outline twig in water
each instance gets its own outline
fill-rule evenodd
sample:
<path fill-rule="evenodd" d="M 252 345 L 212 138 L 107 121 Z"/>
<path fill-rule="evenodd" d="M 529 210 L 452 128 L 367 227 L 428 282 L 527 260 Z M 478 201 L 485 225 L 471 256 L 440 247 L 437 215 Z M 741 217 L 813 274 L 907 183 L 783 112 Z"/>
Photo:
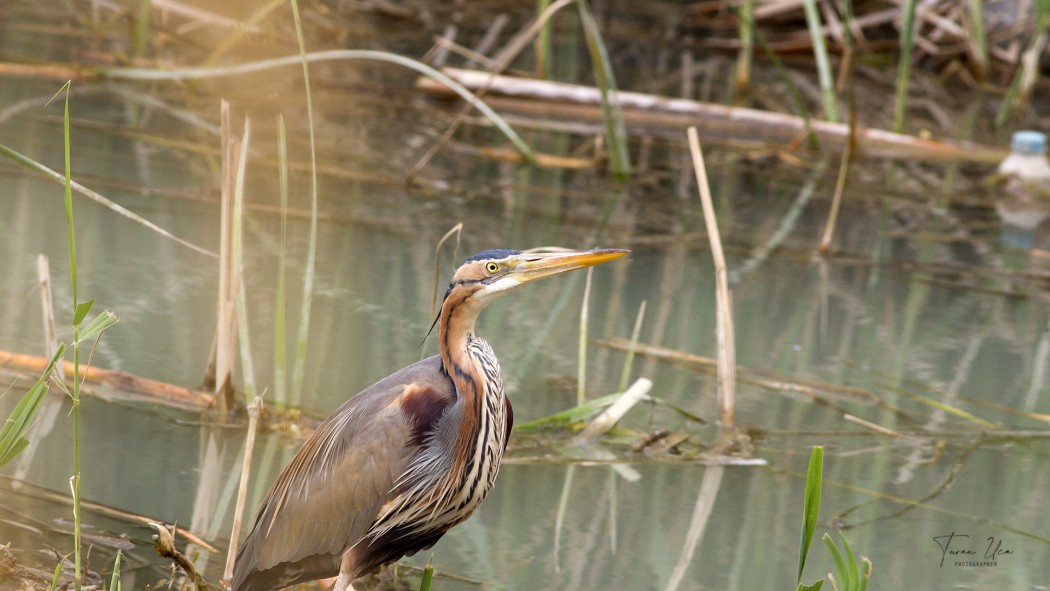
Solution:
<path fill-rule="evenodd" d="M 181 552 L 176 549 L 173 535 L 174 526 L 170 532 L 164 525 L 152 522 L 147 524 L 155 532 L 152 537 L 155 549 L 160 556 L 173 560 L 178 567 L 190 577 L 197 591 L 207 591 L 209 584 L 197 571 L 192 562 Z"/>

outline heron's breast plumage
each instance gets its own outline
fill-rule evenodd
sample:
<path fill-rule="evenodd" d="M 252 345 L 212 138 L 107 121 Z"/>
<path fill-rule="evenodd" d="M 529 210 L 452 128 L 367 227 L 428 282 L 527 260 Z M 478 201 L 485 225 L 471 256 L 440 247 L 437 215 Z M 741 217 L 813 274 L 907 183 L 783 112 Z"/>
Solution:
<path fill-rule="evenodd" d="M 482 339 L 475 337 L 468 340 L 463 362 L 474 364 L 473 379 L 460 381 L 477 390 L 468 392 L 457 391 L 457 399 L 441 409 L 441 414 L 417 442 L 421 443 L 406 470 L 394 485 L 393 498 L 382 506 L 364 541 L 382 538 L 395 531 L 403 531 L 402 536 L 425 535 L 442 532 L 467 519 L 483 501 L 494 484 L 507 442 L 512 420 L 510 404 L 505 395 L 501 370 L 492 348 Z M 412 421 L 426 412 L 410 414 Z"/>

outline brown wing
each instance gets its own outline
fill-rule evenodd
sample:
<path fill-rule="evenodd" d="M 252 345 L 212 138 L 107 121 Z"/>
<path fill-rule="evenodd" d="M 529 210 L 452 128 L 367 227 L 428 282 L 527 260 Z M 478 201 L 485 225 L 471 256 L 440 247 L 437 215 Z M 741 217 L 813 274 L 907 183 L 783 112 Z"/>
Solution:
<path fill-rule="evenodd" d="M 454 385 L 441 370 L 440 359 L 434 356 L 400 370 L 348 400 L 319 426 L 271 486 L 257 513 L 255 526 L 238 551 L 233 584 L 233 590 L 271 589 L 338 573 L 340 556 L 367 532 L 382 504 L 390 500 L 395 482 L 404 472 L 430 426 L 455 399 Z"/>

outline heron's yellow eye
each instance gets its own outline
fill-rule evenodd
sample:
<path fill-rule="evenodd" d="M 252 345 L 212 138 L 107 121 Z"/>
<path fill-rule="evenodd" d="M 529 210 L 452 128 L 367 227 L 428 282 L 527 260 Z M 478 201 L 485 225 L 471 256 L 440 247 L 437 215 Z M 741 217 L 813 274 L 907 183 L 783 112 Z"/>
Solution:
<path fill-rule="evenodd" d="M 494 262 L 488 262 L 485 268 L 487 272 L 491 275 L 496 273 L 500 268 L 498 264 Z"/>

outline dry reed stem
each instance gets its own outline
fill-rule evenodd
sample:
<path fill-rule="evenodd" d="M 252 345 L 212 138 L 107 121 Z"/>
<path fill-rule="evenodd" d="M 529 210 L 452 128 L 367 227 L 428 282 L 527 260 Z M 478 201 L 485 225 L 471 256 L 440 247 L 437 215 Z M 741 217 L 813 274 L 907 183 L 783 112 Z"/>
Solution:
<path fill-rule="evenodd" d="M 220 412 L 225 414 L 230 411 L 229 404 L 232 398 L 232 373 L 236 350 L 236 293 L 235 286 L 236 282 L 233 255 L 233 204 L 236 169 L 236 158 L 237 145 L 232 136 L 230 125 L 229 103 L 222 99 L 220 109 L 221 151 L 221 202 L 220 225 L 220 255 L 215 358 L 215 375 L 206 377 L 206 383 L 214 383 L 213 389 Z"/>
<path fill-rule="evenodd" d="M 249 419 L 245 442 L 245 449 L 234 514 L 234 519 L 230 539 L 230 544 L 224 571 L 223 580 L 224 586 L 228 587 L 232 579 L 237 547 L 238 545 L 246 500 L 248 483 L 251 470 L 251 466 L 259 417 L 263 410 L 264 403 L 262 397 L 256 396 L 248 407 Z"/>
<path fill-rule="evenodd" d="M 732 431 L 736 428 L 735 411 L 735 351 L 731 296 L 728 286 L 728 278 L 725 260 L 711 196 L 699 138 L 695 127 L 689 127 L 687 134 L 707 230 L 712 251 L 715 269 L 717 310 L 717 328 L 716 333 L 718 353 L 718 393 L 721 423 L 723 428 Z"/>
<path fill-rule="evenodd" d="M 866 428 L 877 433 L 904 439 L 924 440 L 928 438 L 911 435 L 907 435 L 860 418 L 850 414 L 844 414 L 843 418 L 848 421 Z"/>

